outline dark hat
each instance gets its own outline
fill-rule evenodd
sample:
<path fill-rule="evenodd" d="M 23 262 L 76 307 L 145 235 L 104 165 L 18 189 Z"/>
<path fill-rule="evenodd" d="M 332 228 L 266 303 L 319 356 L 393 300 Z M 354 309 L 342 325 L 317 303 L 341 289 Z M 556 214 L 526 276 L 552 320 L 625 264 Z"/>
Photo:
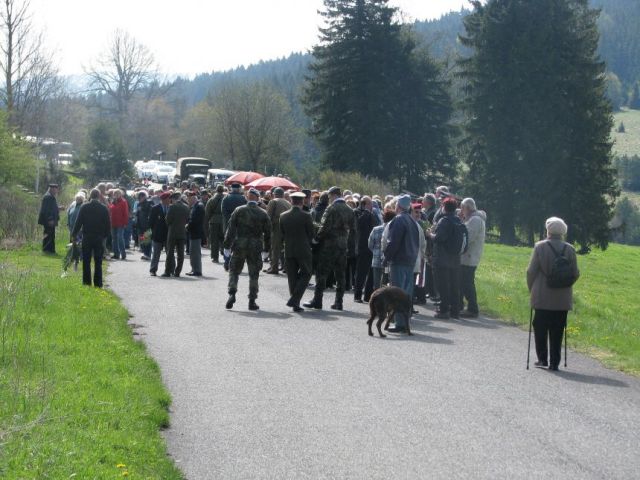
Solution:
<path fill-rule="evenodd" d="M 274 195 L 281 196 L 285 195 L 284 194 L 284 190 L 280 187 L 275 187 L 273 191 Z"/>
<path fill-rule="evenodd" d="M 59 188 L 59 185 L 55 183 L 51 183 L 47 186 L 50 188 Z"/>
<path fill-rule="evenodd" d="M 254 188 L 250 188 L 249 190 L 249 194 L 250 193 L 259 197 L 260 196 L 260 192 L 256 189 Z"/>
<path fill-rule="evenodd" d="M 305 197 L 310 197 L 312 192 L 310 189 L 302 189 L 301 192 L 305 194 Z"/>
<path fill-rule="evenodd" d="M 337 195 L 341 195 L 341 193 L 342 193 L 340 188 L 336 186 L 332 186 L 328 191 L 329 194 Z"/>
<path fill-rule="evenodd" d="M 232 189 L 239 189 L 241 188 L 241 184 L 239 183 L 232 183 L 231 186 Z"/>
<path fill-rule="evenodd" d="M 167 191 L 165 191 L 160 195 L 160 199 L 162 200 L 167 199 L 171 197 L 171 193 Z"/>

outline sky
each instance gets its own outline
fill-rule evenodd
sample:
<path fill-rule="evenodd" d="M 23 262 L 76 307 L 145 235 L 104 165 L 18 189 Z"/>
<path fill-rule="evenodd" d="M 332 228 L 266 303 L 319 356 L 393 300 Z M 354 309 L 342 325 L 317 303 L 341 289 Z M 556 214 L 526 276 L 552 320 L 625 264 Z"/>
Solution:
<path fill-rule="evenodd" d="M 317 12 L 324 5 L 321 0 L 31 0 L 31 9 L 35 26 L 43 31 L 49 50 L 56 55 L 61 73 L 65 75 L 77 75 L 105 50 L 115 29 L 125 30 L 150 49 L 161 71 L 167 74 L 192 76 L 198 73 L 226 70 L 264 60 L 279 58 L 294 52 L 307 51 L 316 43 L 321 20 Z M 390 0 L 390 4 L 400 8 L 406 21 L 436 18 L 449 11 L 469 6 L 467 0 Z"/>

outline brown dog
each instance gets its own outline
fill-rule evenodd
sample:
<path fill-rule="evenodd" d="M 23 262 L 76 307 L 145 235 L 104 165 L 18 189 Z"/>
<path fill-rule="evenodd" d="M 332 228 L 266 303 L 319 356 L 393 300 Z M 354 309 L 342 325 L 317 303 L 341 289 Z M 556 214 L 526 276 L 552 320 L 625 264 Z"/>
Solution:
<path fill-rule="evenodd" d="M 370 298 L 369 304 L 370 308 L 370 317 L 367 322 L 369 336 L 373 336 L 372 329 L 373 320 L 377 315 L 378 319 L 376 326 L 380 337 L 386 337 L 381 330 L 381 326 L 386 317 L 386 323 L 384 329 L 388 331 L 389 322 L 391 318 L 396 312 L 405 314 L 407 318 L 407 334 L 412 335 L 410 331 L 409 320 L 411 309 L 411 302 L 408 294 L 398 287 L 389 286 L 387 287 L 382 287 L 373 292 Z"/>

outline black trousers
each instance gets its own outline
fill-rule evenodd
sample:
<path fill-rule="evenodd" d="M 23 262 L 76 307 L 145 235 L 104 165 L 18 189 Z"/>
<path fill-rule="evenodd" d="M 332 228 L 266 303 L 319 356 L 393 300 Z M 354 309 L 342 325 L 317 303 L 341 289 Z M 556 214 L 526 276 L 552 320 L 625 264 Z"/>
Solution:
<path fill-rule="evenodd" d="M 533 322 L 536 351 L 538 360 L 542 362 L 548 362 L 551 367 L 556 367 L 560 364 L 563 333 L 566 327 L 568 311 L 557 311 L 536 309 L 535 312 Z"/>
<path fill-rule="evenodd" d="M 91 286 L 92 284 L 91 265 L 91 259 L 93 258 L 94 264 L 93 281 L 93 285 L 100 288 L 103 286 L 102 269 L 102 263 L 104 254 L 103 243 L 104 238 L 98 237 L 89 237 L 85 235 L 82 240 L 83 279 L 83 284 Z"/>
<path fill-rule="evenodd" d="M 311 258 L 306 259 L 292 258 L 286 258 L 285 265 L 287 276 L 290 295 L 292 303 L 298 306 L 311 278 L 312 272 L 312 262 Z"/>
<path fill-rule="evenodd" d="M 344 270 L 345 274 L 345 291 L 350 291 L 354 287 L 355 281 L 355 276 L 357 257 L 351 257 L 347 256 L 345 268 Z"/>
<path fill-rule="evenodd" d="M 467 309 L 470 313 L 477 314 L 480 312 L 478 307 L 475 283 L 475 274 L 477 266 L 466 266 L 462 265 L 460 268 L 460 283 L 461 287 L 460 292 L 460 307 L 464 309 L 464 299 L 467 299 Z"/>
<path fill-rule="evenodd" d="M 373 291 L 373 277 L 371 267 L 373 256 L 372 251 L 368 250 L 365 252 L 359 253 L 356 262 L 356 273 L 355 278 L 354 299 L 362 299 L 363 291 L 364 289 L 364 297 L 365 301 L 368 301 Z"/>
<path fill-rule="evenodd" d="M 458 267 L 435 266 L 435 276 L 437 283 L 437 288 L 440 295 L 441 302 L 439 311 L 442 313 L 448 313 L 453 316 L 457 316 L 459 312 L 459 293 L 460 289 L 459 284 L 459 274 L 460 268 Z"/>
<path fill-rule="evenodd" d="M 55 226 L 44 226 L 44 229 L 42 245 L 42 251 L 49 253 L 55 253 Z"/>
<path fill-rule="evenodd" d="M 168 240 L 166 248 L 167 252 L 165 263 L 165 274 L 172 274 L 176 276 L 179 276 L 182 270 L 184 261 L 186 240 L 184 239 L 172 239 Z M 177 251 L 177 265 L 176 262 L 176 249 Z"/>

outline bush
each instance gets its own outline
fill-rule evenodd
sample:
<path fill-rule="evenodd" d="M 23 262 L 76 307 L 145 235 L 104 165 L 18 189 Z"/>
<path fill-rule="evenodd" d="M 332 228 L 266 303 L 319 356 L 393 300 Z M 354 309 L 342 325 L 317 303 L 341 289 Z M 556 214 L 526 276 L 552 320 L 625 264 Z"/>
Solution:
<path fill-rule="evenodd" d="M 38 229 L 37 221 L 40 204 L 40 199 L 34 194 L 21 191 L 18 187 L 9 187 L 0 185 L 0 198 L 2 198 L 3 207 L 0 211 L 0 248 L 6 248 L 19 245 L 34 240 L 36 237 Z"/>
<path fill-rule="evenodd" d="M 329 169 L 322 169 L 304 168 L 292 175 L 292 180 L 305 188 L 312 188 L 320 190 L 326 190 L 333 186 L 338 186 L 343 189 L 347 189 L 364 195 L 373 195 L 377 194 L 383 196 L 387 194 L 392 194 L 397 191 L 388 183 L 383 182 L 376 178 L 368 177 L 356 172 L 340 172 Z"/>

